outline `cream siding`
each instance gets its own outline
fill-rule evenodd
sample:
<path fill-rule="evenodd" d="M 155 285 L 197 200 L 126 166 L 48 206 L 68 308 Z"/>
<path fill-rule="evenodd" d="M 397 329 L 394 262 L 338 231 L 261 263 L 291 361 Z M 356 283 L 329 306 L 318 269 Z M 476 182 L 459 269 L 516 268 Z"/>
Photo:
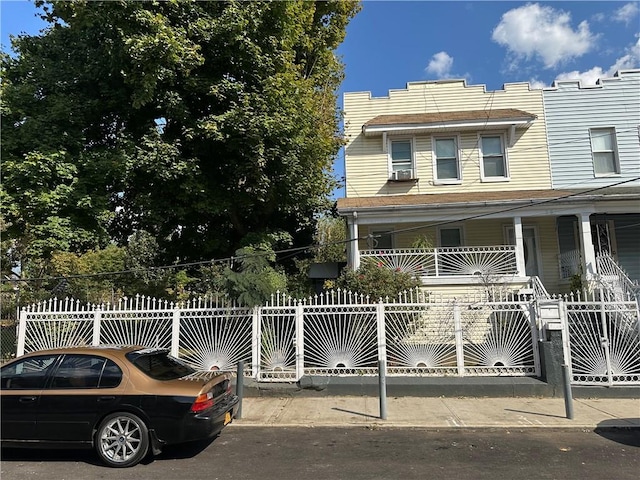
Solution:
<path fill-rule="evenodd" d="M 345 93 L 344 100 L 346 146 L 345 153 L 346 197 L 364 197 L 385 194 L 470 192 L 495 190 L 546 189 L 551 187 L 550 169 L 547 151 L 542 94 L 541 90 L 531 90 L 526 83 L 506 84 L 504 90 L 486 92 L 483 85 L 466 86 L 464 81 L 424 82 L 409 83 L 406 90 L 391 90 L 388 97 L 371 98 L 369 92 Z M 382 136 L 365 138 L 361 131 L 364 123 L 379 115 L 475 110 L 514 108 L 533 114 L 538 117 L 528 129 L 516 129 L 516 144 L 507 150 L 510 181 L 497 183 L 481 181 L 478 145 L 478 132 L 465 132 L 460 135 L 460 144 L 463 181 L 461 185 L 434 185 L 433 164 L 431 148 L 431 134 L 415 136 L 415 158 L 417 182 L 388 182 L 388 154 L 383 151 Z"/>

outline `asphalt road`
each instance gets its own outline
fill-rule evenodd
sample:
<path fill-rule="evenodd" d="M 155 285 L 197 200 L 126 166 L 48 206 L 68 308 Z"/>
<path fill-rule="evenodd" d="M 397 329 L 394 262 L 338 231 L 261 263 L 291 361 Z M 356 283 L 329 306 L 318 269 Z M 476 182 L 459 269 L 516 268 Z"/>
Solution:
<path fill-rule="evenodd" d="M 192 480 L 199 479 L 287 480 L 340 479 L 350 480 L 367 479 L 490 479 L 494 480 L 555 479 L 603 480 L 612 478 L 638 480 L 640 469 L 640 429 L 581 430 L 575 429 L 445 429 L 441 430 L 386 428 L 295 428 L 241 427 L 232 425 L 211 443 L 169 448 L 160 456 L 128 469 L 112 469 L 101 466 L 95 454 L 89 451 L 22 450 L 2 449 L 1 480 L 42 479 Z"/>

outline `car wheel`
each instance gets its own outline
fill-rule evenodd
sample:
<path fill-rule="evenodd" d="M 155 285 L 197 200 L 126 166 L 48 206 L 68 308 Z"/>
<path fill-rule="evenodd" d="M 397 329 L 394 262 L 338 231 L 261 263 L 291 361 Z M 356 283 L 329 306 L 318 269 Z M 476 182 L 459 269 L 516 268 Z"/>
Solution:
<path fill-rule="evenodd" d="M 140 462 L 147 454 L 149 447 L 149 434 L 146 425 L 140 418 L 133 414 L 124 412 L 110 414 L 100 423 L 96 435 L 95 447 L 100 458 L 108 465 L 112 467 L 130 467 Z"/>

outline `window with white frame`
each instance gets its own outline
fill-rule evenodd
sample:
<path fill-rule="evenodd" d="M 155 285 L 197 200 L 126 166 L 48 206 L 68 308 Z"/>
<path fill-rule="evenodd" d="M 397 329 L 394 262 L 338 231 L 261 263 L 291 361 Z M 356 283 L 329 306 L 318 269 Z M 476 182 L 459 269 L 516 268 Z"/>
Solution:
<path fill-rule="evenodd" d="M 399 139 L 391 140 L 389 143 L 390 170 L 393 178 L 394 172 L 403 172 L 405 176 L 413 177 L 412 170 L 413 172 L 413 141 L 409 137 L 404 139 Z"/>
<path fill-rule="evenodd" d="M 601 175 L 616 174 L 620 173 L 618 165 L 615 128 L 594 128 L 590 130 L 592 155 L 593 159 L 594 171 L 596 176 Z"/>
<path fill-rule="evenodd" d="M 458 141 L 456 137 L 440 138 L 437 137 L 433 139 L 433 150 L 434 164 L 435 180 L 441 182 L 453 182 L 457 183 L 461 180 L 458 150 Z"/>
<path fill-rule="evenodd" d="M 508 172 L 504 138 L 502 135 L 483 135 L 480 139 L 481 161 L 481 174 L 483 180 L 503 180 L 508 178 Z"/>
<path fill-rule="evenodd" d="M 459 247 L 463 245 L 462 228 L 460 227 L 448 227 L 444 228 L 440 228 L 438 231 L 439 239 L 439 247 Z"/>

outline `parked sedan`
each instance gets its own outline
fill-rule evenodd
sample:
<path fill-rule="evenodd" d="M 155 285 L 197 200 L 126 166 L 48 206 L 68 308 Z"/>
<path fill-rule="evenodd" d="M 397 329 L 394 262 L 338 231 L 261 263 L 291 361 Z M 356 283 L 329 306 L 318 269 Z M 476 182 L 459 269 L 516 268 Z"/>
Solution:
<path fill-rule="evenodd" d="M 169 355 L 168 350 L 139 347 L 77 347 L 34 352 L 18 358 L 3 366 L 0 371 L 1 423 L 0 438 L 3 446 L 22 447 L 29 446 L 80 447 L 95 448 L 99 456 L 107 465 L 115 467 L 130 467 L 141 461 L 148 453 L 159 454 L 163 446 L 215 437 L 234 417 L 238 408 L 238 397 L 231 393 L 231 374 L 216 372 L 197 372 L 187 364 Z"/>

